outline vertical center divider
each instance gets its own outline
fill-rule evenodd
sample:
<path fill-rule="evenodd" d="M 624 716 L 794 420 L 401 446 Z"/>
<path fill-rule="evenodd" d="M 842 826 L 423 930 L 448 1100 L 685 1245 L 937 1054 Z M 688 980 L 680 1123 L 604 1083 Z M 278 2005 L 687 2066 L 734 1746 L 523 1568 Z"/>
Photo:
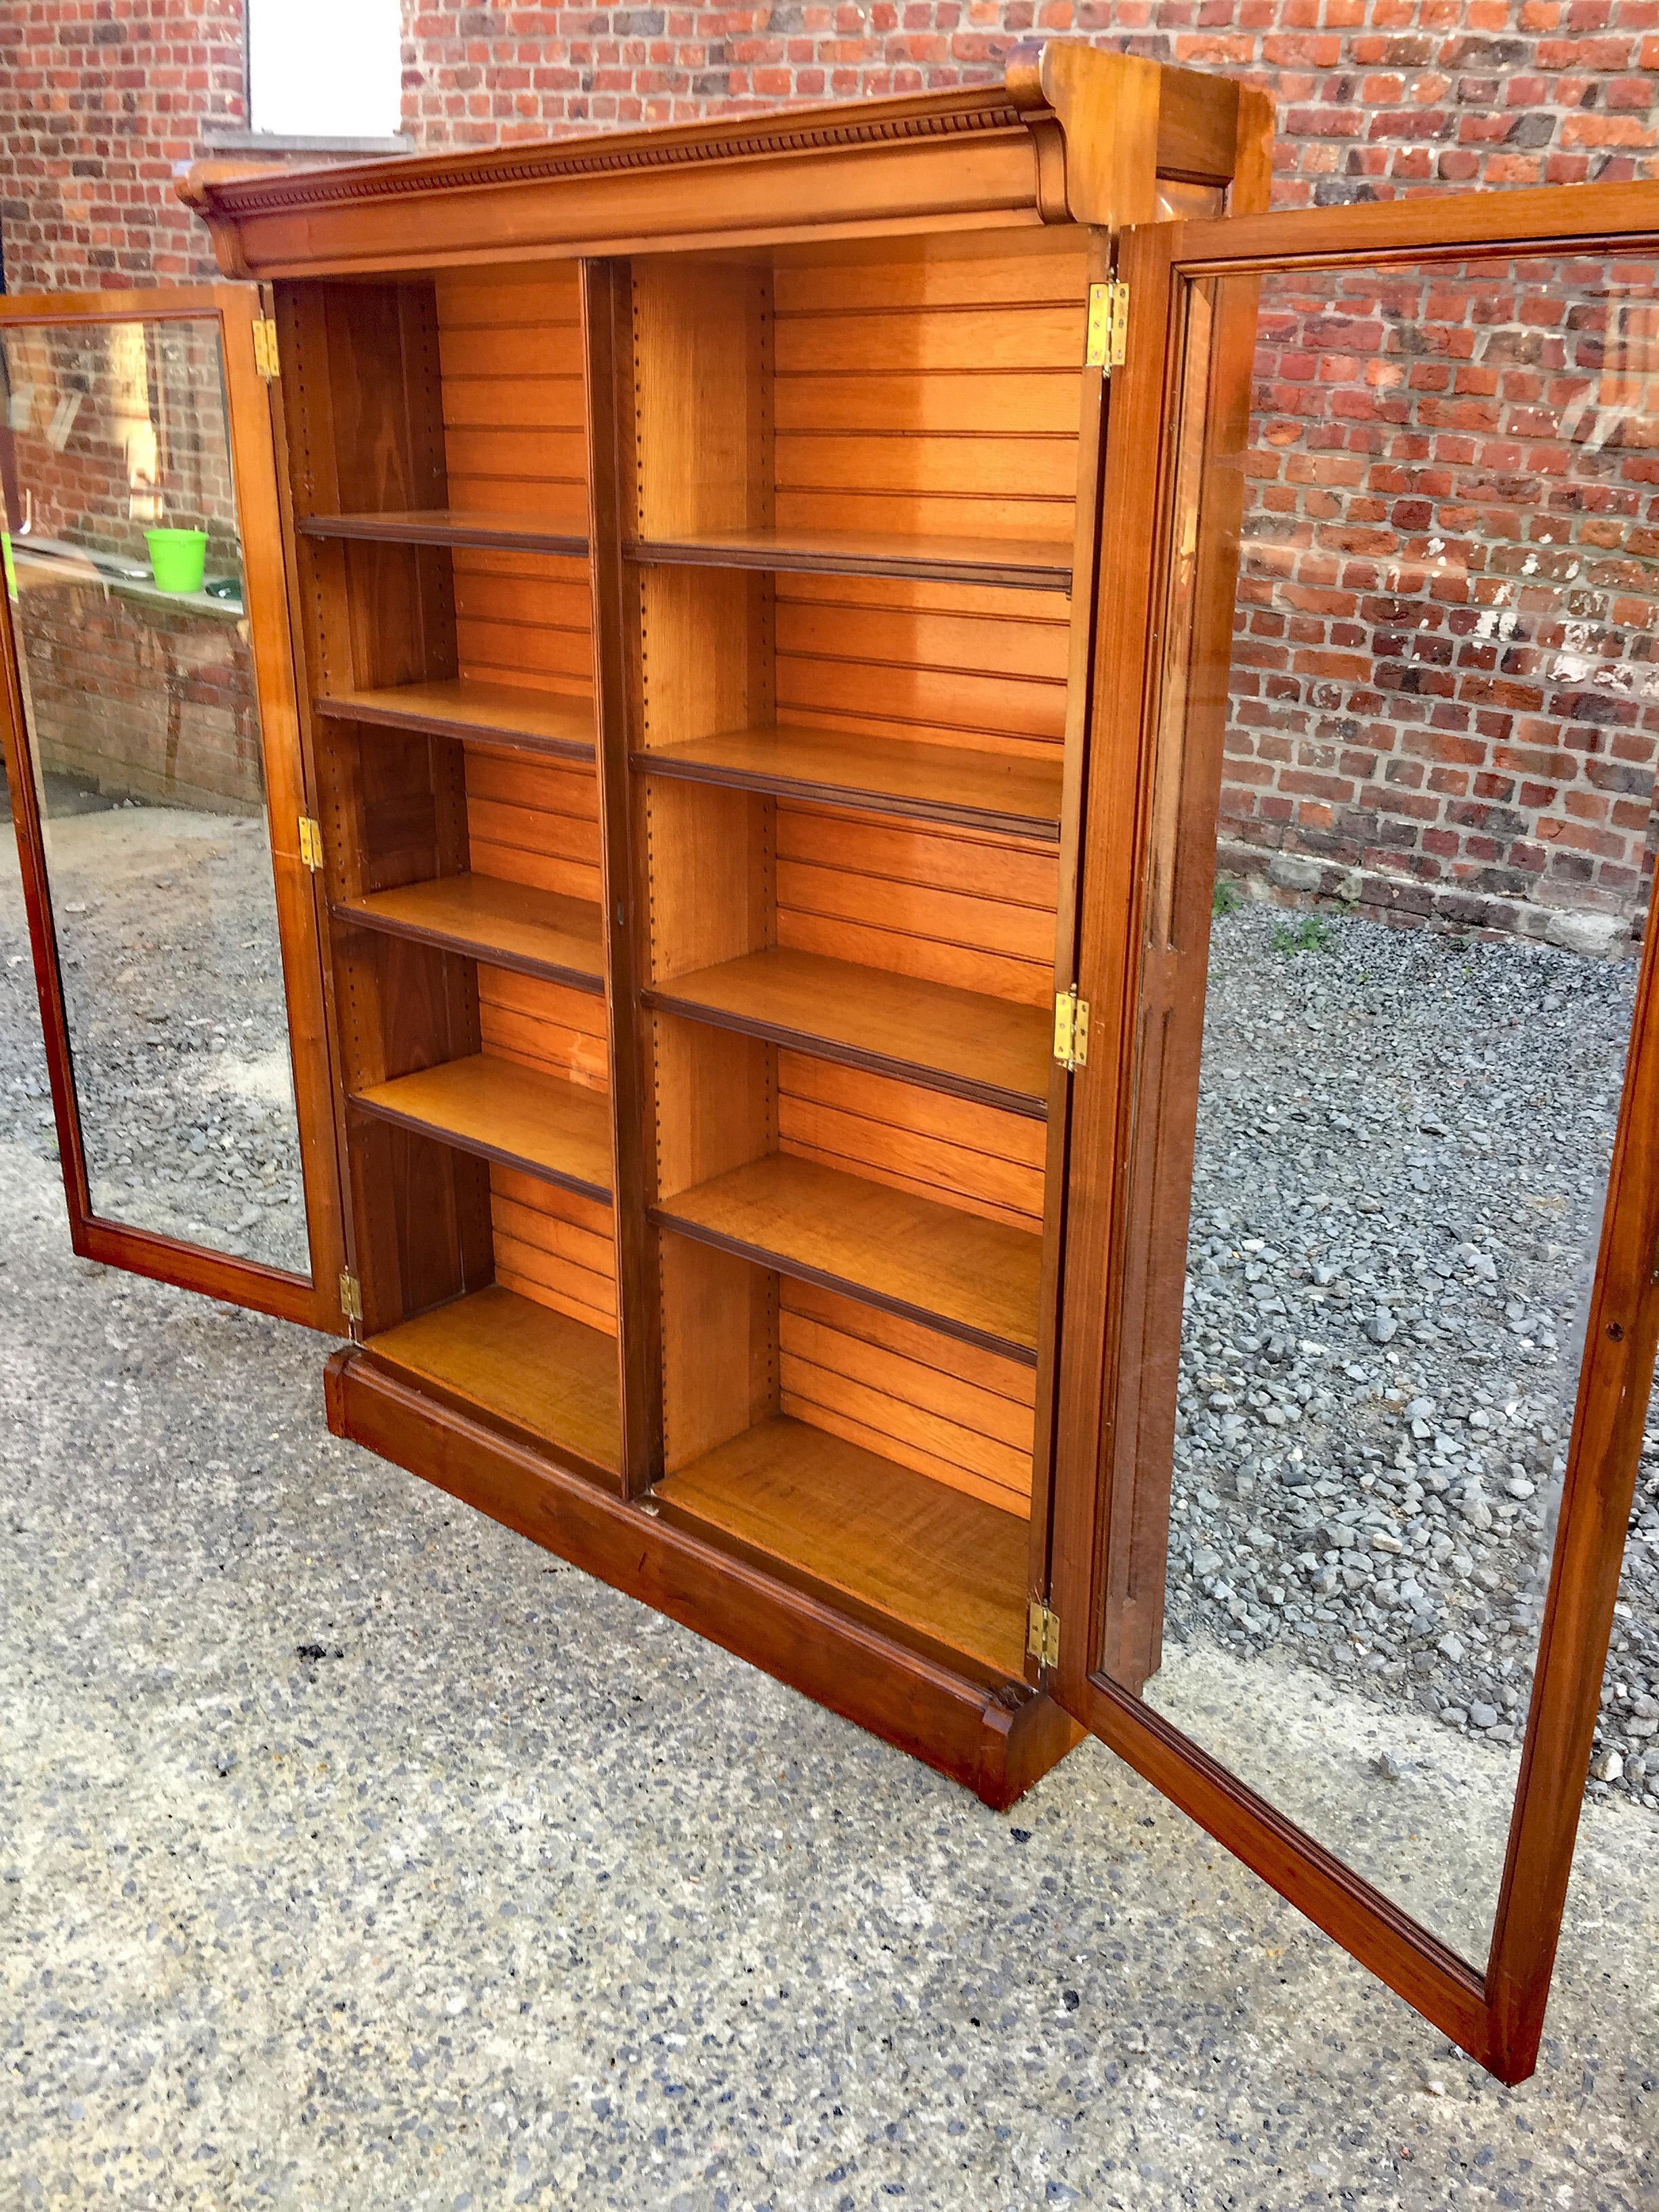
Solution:
<path fill-rule="evenodd" d="M 613 1194 L 623 1495 L 635 1498 L 653 1487 L 663 1467 L 662 1354 L 657 1242 L 647 1212 L 655 1194 L 656 1144 L 648 1036 L 639 992 L 647 954 L 646 860 L 634 826 L 629 757 L 642 719 L 638 572 L 623 556 L 624 538 L 637 505 L 631 269 L 625 260 L 586 260 L 581 263 L 581 310 L 586 400 L 598 783 L 613 1143 Z"/>

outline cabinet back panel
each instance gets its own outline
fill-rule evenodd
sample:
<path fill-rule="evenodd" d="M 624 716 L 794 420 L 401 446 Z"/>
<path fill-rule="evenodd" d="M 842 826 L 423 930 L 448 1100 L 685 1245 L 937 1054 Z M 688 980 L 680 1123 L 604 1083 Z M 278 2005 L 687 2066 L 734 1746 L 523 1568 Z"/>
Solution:
<path fill-rule="evenodd" d="M 1031 1233 L 1041 1233 L 1046 1131 L 1038 1121 L 882 1076 L 781 1049 L 776 1058 L 779 1150 L 998 1220 Z"/>
<path fill-rule="evenodd" d="M 823 1290 L 786 1279 L 780 1284 L 780 1410 L 1018 1515 L 1030 1511 L 1036 1377 L 1030 1370 Z"/>
<path fill-rule="evenodd" d="M 611 1210 L 601 1204 L 496 1165 L 490 1170 L 490 1207 L 496 1280 L 511 1291 L 614 1335 L 617 1328 L 614 1235 Z"/>
<path fill-rule="evenodd" d="M 596 776 L 588 766 L 527 760 L 512 751 L 465 746 L 469 860 L 476 872 L 568 896 L 596 900 L 600 894 Z M 610 1208 L 512 1170 L 492 1165 L 489 1181 L 496 1279 L 510 1290 L 614 1335 L 617 1328 L 614 1231 Z M 603 1091 L 610 1087 L 604 999 L 545 979 L 480 964 L 477 973 L 480 1036 L 484 1051 Z"/>
<path fill-rule="evenodd" d="M 856 266 L 779 266 L 774 285 L 775 520 L 780 528 L 865 530 L 1063 540 L 1073 534 L 1087 282 L 1083 242 L 1070 240 L 1068 251 L 1028 257 L 1021 251 L 927 261 L 901 252 Z M 1034 388 L 1011 404 L 1011 371 Z"/>
<path fill-rule="evenodd" d="M 778 716 L 879 735 L 1057 758 L 1064 740 L 1069 629 L 1064 603 L 1048 595 L 971 586 L 781 575 L 777 580 L 774 617 L 776 644 L 775 684 Z"/>
<path fill-rule="evenodd" d="M 780 945 L 1030 1005 L 1046 1005 L 1052 997 L 1058 862 L 1053 847 L 781 801 L 775 814 L 777 941 Z"/>
<path fill-rule="evenodd" d="M 601 896 L 596 784 L 592 768 L 531 761 L 469 744 L 465 750 L 471 866 L 477 872 L 592 902 Z"/>
<path fill-rule="evenodd" d="M 601 997 L 550 980 L 479 964 L 480 1034 L 483 1049 L 599 1091 L 609 1089 L 604 1002 Z"/>
<path fill-rule="evenodd" d="M 573 264 L 441 277 L 436 293 L 449 502 L 456 509 L 546 515 L 574 532 L 587 529 L 586 438 L 577 270 Z M 453 556 L 459 673 L 586 697 L 592 693 L 591 603 L 586 561 L 458 548 Z"/>
<path fill-rule="evenodd" d="M 515 1171 L 491 1165 L 490 1206 L 497 1279 L 508 1288 L 612 1334 L 617 1330 L 614 1231 L 611 1208 Z M 601 1091 L 609 1090 L 604 1000 L 557 983 L 480 964 L 477 971 L 480 1040 L 485 1052 Z"/>

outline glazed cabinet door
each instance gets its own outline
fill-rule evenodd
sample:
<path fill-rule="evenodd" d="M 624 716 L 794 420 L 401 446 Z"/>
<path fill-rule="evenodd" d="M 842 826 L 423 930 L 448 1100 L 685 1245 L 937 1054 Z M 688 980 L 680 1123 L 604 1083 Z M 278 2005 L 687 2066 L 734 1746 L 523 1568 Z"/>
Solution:
<path fill-rule="evenodd" d="M 1651 293 L 1659 191 L 1650 185 L 1515 192 L 1170 226 L 1128 237 L 1129 359 L 1114 386 L 1079 931 L 1079 988 L 1093 1012 L 1088 1065 L 1073 1077 L 1048 1684 L 1069 1710 L 1489 2069 L 1513 2082 L 1533 2069 L 1591 1757 L 1595 1798 L 1659 1802 L 1659 1759 L 1647 1754 L 1659 1661 L 1659 1590 L 1638 1543 L 1616 1617 L 1626 1530 L 1652 1500 L 1636 1496 L 1659 1329 L 1659 1012 L 1649 910 L 1659 732 L 1659 323 Z"/>
<path fill-rule="evenodd" d="M 0 300 L 0 461 L 8 619 L 0 628 L 6 775 L 73 1243 L 82 1255 L 336 1332 L 340 1329 L 341 1212 L 312 870 L 301 853 L 308 818 L 290 653 L 265 324 L 256 288 L 225 285 L 191 290 Z M 21 1137 L 44 1151 L 52 1137 L 26 1102 Z"/>

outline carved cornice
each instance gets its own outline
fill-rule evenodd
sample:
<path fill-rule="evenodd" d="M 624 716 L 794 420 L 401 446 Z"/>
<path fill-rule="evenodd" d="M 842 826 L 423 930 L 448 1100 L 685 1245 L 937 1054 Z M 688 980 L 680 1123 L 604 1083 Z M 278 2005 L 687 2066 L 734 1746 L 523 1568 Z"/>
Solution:
<path fill-rule="evenodd" d="M 667 130 L 580 137 L 542 145 L 346 165 L 328 169 L 226 179 L 204 167 L 184 180 L 179 191 L 192 206 L 233 219 L 440 191 L 449 192 L 725 162 L 853 151 L 913 142 L 1033 129 L 1043 118 L 998 85 L 902 100 L 799 110 Z"/>

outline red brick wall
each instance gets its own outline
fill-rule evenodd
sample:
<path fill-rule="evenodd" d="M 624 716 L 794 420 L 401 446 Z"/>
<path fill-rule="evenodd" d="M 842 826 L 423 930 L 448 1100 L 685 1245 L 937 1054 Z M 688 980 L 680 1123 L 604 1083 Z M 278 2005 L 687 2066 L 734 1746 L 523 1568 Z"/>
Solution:
<path fill-rule="evenodd" d="M 1659 324 L 1653 259 L 1577 256 L 1419 270 L 1273 276 L 1264 283 L 1223 806 L 1224 868 L 1296 892 L 1316 890 L 1395 918 L 1553 937 L 1584 946 L 1615 940 L 1645 900 L 1659 702 Z"/>
<path fill-rule="evenodd" d="M 174 174 L 198 155 L 208 129 L 246 127 L 242 0 L 0 0 L 0 237 L 9 290 L 107 289 L 198 279 L 214 274 L 199 223 L 173 194 Z"/>
<path fill-rule="evenodd" d="M 1277 204 L 1323 203 L 1425 186 L 1570 181 L 1650 173 L 1655 144 L 1653 68 L 1659 64 L 1659 7 L 1651 0 L 792 0 L 747 9 L 637 6 L 584 9 L 406 0 L 405 127 L 432 147 L 684 118 L 795 100 L 838 100 L 944 87 L 993 76 L 1010 43 L 1036 35 L 1079 33 L 1165 60 L 1241 75 L 1269 88 L 1279 109 Z"/>
<path fill-rule="evenodd" d="M 754 7 L 539 7 L 504 0 L 405 0 L 404 125 L 422 149 L 478 145 L 771 106 L 941 87 L 994 76 L 1010 43 L 1035 34 L 1080 33 L 1161 58 L 1248 76 L 1270 88 L 1279 112 L 1275 203 L 1288 207 L 1425 191 L 1655 174 L 1659 0 L 786 0 Z M 1478 926 L 1545 926 L 1550 907 L 1606 904 L 1632 864 L 1645 764 L 1622 762 L 1642 789 L 1609 795 L 1610 725 L 1581 720 L 1559 685 L 1527 711 L 1556 732 L 1533 748 L 1572 774 L 1505 769 L 1485 716 L 1461 740 L 1481 757 L 1429 757 L 1398 693 L 1373 724 L 1375 765 L 1333 744 L 1334 716 L 1307 672 L 1286 667 L 1268 728 L 1253 721 L 1252 672 L 1241 672 L 1228 828 L 1241 869 L 1275 867 L 1280 884 L 1352 884 L 1354 869 L 1379 873 L 1368 900 Z M 241 0 L 12 0 L 0 7 L 0 221 L 11 289 L 103 287 L 210 275 L 198 228 L 172 197 L 172 179 L 211 128 L 242 124 Z M 1327 453 L 1296 491 L 1353 507 L 1389 498 L 1369 469 L 1340 483 Z M 1482 494 L 1458 541 L 1467 552 L 1505 510 Z M 1283 365 L 1264 359 L 1260 436 L 1270 437 Z M 1349 657 L 1386 653 L 1358 612 L 1346 624 Z M 1257 469 L 1260 499 L 1285 495 L 1291 477 Z M 1625 557 L 1640 571 L 1639 530 L 1627 515 Z M 1301 515 L 1315 538 L 1334 526 L 1310 504 Z M 1584 729 L 1602 732 L 1595 768 Z"/>
<path fill-rule="evenodd" d="M 1185 64 L 1238 73 L 1268 87 L 1279 111 L 1276 203 L 1289 206 L 1424 189 L 1653 174 L 1659 0 L 1123 0 L 1116 6 L 1084 0 L 788 0 L 740 10 L 706 6 L 561 8 L 464 0 L 405 0 L 404 126 L 423 149 L 466 145 L 690 117 L 793 100 L 866 97 L 987 78 L 1018 38 L 1073 32 Z M 207 130 L 245 125 L 241 0 L 9 0 L 0 9 L 0 217 L 12 289 L 167 281 L 210 273 L 198 227 L 171 194 L 173 173 L 198 153 Z"/>

